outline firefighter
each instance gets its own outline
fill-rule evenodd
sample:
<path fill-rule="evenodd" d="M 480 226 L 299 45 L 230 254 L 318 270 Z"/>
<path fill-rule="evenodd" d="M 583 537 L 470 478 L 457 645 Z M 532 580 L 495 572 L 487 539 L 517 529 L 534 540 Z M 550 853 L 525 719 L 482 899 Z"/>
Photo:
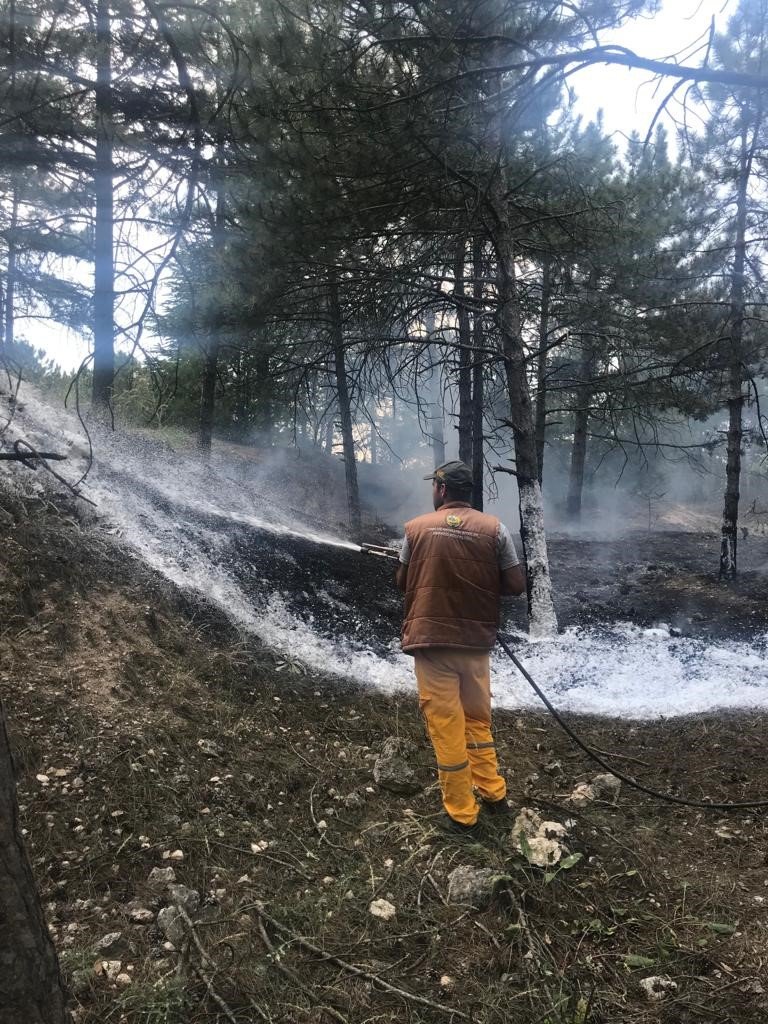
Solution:
<path fill-rule="evenodd" d="M 438 467 L 431 476 L 434 511 L 407 522 L 395 581 L 406 597 L 401 648 L 414 657 L 419 699 L 436 757 L 445 816 L 440 824 L 448 831 L 469 835 L 476 831 L 480 806 L 495 814 L 509 814 L 505 781 L 499 773 L 491 728 L 490 651 L 496 642 L 501 595 L 519 595 L 525 591 L 525 576 L 508 529 L 496 518 L 471 507 L 472 474 L 465 462 L 453 461 Z"/>

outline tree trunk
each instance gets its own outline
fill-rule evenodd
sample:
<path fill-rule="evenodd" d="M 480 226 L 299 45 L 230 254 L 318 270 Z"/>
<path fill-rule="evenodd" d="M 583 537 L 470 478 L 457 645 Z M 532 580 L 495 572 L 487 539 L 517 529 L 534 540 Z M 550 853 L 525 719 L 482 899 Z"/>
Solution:
<path fill-rule="evenodd" d="M 578 407 L 575 412 L 574 435 L 572 449 L 568 492 L 566 506 L 567 517 L 575 522 L 581 519 L 584 474 L 587 448 L 587 430 L 589 414 L 589 389 L 579 388 L 578 393 Z"/>
<path fill-rule="evenodd" d="M 465 295 L 465 277 L 466 239 L 460 238 L 454 264 L 454 292 L 456 307 L 459 349 L 458 395 L 459 401 L 458 434 L 458 449 L 459 459 L 470 466 L 472 459 L 472 369 L 471 334 L 469 313 L 464 303 Z"/>
<path fill-rule="evenodd" d="M 210 337 L 205 350 L 201 383 L 201 396 L 199 417 L 198 440 L 199 447 L 205 452 L 210 452 L 213 432 L 215 408 L 215 398 L 219 349 L 218 335 L 214 332 Z"/>
<path fill-rule="evenodd" d="M 553 635 L 557 629 L 548 559 L 541 488 L 539 484 L 533 412 L 527 377 L 516 276 L 514 244 L 503 183 L 497 175 L 491 195 L 494 216 L 492 237 L 498 261 L 498 279 L 499 323 L 510 406 L 510 418 L 515 444 L 515 469 L 519 493 L 521 536 L 526 559 L 529 629 L 531 636 Z"/>
<path fill-rule="evenodd" d="M 343 336 L 343 328 L 337 283 L 334 279 L 330 284 L 329 293 L 329 308 L 334 349 L 336 385 L 341 427 L 350 528 L 353 539 L 361 541 L 362 531 L 361 512 L 349 389 L 346 369 Z"/>
<path fill-rule="evenodd" d="M 7 734 L 3 707 L 0 701 L 0 923 L 0 1024 L 67 1024 L 70 1020 L 56 953 L 47 929 L 33 875 L 20 830 L 13 763 Z"/>
<path fill-rule="evenodd" d="M 376 465 L 378 458 L 378 425 L 377 425 L 375 413 L 372 413 L 371 417 L 370 436 L 369 448 L 371 465 Z"/>
<path fill-rule="evenodd" d="M 537 387 L 535 409 L 535 425 L 538 471 L 538 481 L 541 486 L 543 479 L 543 468 L 546 439 L 546 376 L 548 360 L 549 314 L 551 287 L 551 263 L 549 258 L 544 256 L 542 271 L 542 291 L 539 324 L 539 343 L 537 363 Z"/>
<path fill-rule="evenodd" d="M 327 454 L 332 455 L 333 451 L 335 427 L 335 409 L 332 404 L 328 409 L 326 414 L 327 418 L 324 448 Z"/>
<path fill-rule="evenodd" d="M 258 341 L 255 362 L 255 413 L 254 422 L 259 435 L 259 444 L 270 447 L 274 442 L 275 414 L 273 399 L 273 389 L 274 383 L 271 378 L 270 353 L 263 331 Z"/>
<path fill-rule="evenodd" d="M 94 408 L 103 411 L 110 405 L 114 386 L 114 266 L 113 243 L 114 220 L 113 203 L 113 132 L 112 117 L 111 20 L 109 0 L 98 0 L 96 20 L 97 68 L 95 94 L 96 121 L 95 186 L 95 216 L 94 255 L 95 263 L 94 286 L 94 344 L 92 402 Z"/>
<path fill-rule="evenodd" d="M 15 338 L 15 303 L 17 268 L 17 248 L 16 233 L 18 226 L 18 214 L 19 204 L 17 191 L 14 187 L 12 199 L 11 214 L 8 235 L 8 248 L 6 286 L 4 301 L 5 316 L 4 323 L 4 343 L 9 356 L 12 351 Z"/>
<path fill-rule="evenodd" d="M 201 384 L 201 399 L 198 438 L 199 447 L 206 453 L 210 453 L 215 415 L 216 389 L 220 348 L 220 317 L 215 316 L 206 347 Z M 226 207 L 224 179 L 224 146 L 222 134 L 217 130 L 217 157 L 215 171 L 216 203 L 212 235 L 214 256 L 223 257 L 226 238 Z"/>
<path fill-rule="evenodd" d="M 434 467 L 444 464 L 446 460 L 444 429 L 444 408 L 440 369 L 431 364 L 428 386 L 427 417 L 427 428 L 432 450 L 432 456 Z M 435 325 L 434 314 L 430 313 L 425 320 L 428 338 L 431 339 L 434 333 Z M 427 349 L 428 357 L 433 364 L 438 354 L 437 346 L 430 343 Z"/>
<path fill-rule="evenodd" d="M 482 511 L 484 502 L 484 361 L 484 324 L 480 306 L 483 296 L 482 278 L 483 274 L 482 240 L 476 235 L 473 241 L 473 297 L 475 301 L 475 310 L 473 318 L 472 412 L 472 453 L 471 464 L 473 481 L 472 504 L 477 510 Z"/>
<path fill-rule="evenodd" d="M 737 573 L 737 553 L 739 495 L 741 467 L 741 451 L 743 432 L 742 416 L 744 400 L 743 391 L 742 355 L 745 313 L 745 274 L 746 252 L 747 198 L 754 148 L 748 151 L 746 134 L 744 130 L 741 141 L 741 164 L 738 185 L 736 231 L 733 272 L 731 282 L 731 332 L 729 350 L 728 383 L 728 396 L 729 424 L 727 442 L 726 488 L 724 498 L 720 562 L 720 578 L 733 579 Z"/>
<path fill-rule="evenodd" d="M 581 516 L 584 474 L 586 461 L 588 425 L 593 388 L 592 379 L 594 372 L 594 352 L 590 347 L 585 353 L 580 365 L 580 384 L 576 392 L 576 407 L 574 411 L 574 436 L 572 448 L 569 484 L 566 506 L 567 517 L 578 522 Z"/>

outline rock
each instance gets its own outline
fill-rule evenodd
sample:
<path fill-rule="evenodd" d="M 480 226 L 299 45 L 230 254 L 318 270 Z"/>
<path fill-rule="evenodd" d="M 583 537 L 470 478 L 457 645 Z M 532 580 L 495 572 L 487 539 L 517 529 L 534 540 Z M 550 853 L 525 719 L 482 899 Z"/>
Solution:
<path fill-rule="evenodd" d="M 386 899 L 378 899 L 371 902 L 369 906 L 369 913 L 373 916 L 388 921 L 395 917 L 396 913 L 396 907 Z"/>
<path fill-rule="evenodd" d="M 455 987 L 455 979 L 449 975 L 445 974 L 440 977 L 440 985 L 442 989 L 446 991 L 452 991 Z"/>
<path fill-rule="evenodd" d="M 536 811 L 530 808 L 522 808 L 516 817 L 513 824 L 512 833 L 515 840 L 519 842 L 519 837 L 522 832 L 526 837 L 531 838 L 539 834 L 539 831 L 542 825 L 542 820 Z"/>
<path fill-rule="evenodd" d="M 523 854 L 530 864 L 544 868 L 550 867 L 558 863 L 566 850 L 564 843 L 567 832 L 565 825 L 555 821 L 543 821 L 537 812 L 529 808 L 523 808 L 516 817 L 511 834 L 512 844 L 515 850 Z"/>
<path fill-rule="evenodd" d="M 535 836 L 527 840 L 527 848 L 525 855 L 531 864 L 543 868 L 553 866 L 559 862 L 563 853 L 563 846 L 555 840 L 540 836 Z"/>
<path fill-rule="evenodd" d="M 198 739 L 197 745 L 201 752 L 206 756 L 216 758 L 222 758 L 223 751 L 220 745 L 213 741 L 208 739 Z"/>
<path fill-rule="evenodd" d="M 497 872 L 489 868 L 476 868 L 469 866 L 460 866 L 453 870 L 448 877 L 448 898 L 451 903 L 467 904 L 479 909 L 484 909 L 492 902 L 500 877 Z"/>
<path fill-rule="evenodd" d="M 365 797 L 360 792 L 356 790 L 349 793 L 344 799 L 344 804 L 346 808 L 352 809 L 364 806 L 365 802 Z"/>
<path fill-rule="evenodd" d="M 568 799 L 571 804 L 576 807 L 584 807 L 595 799 L 595 795 L 590 785 L 582 783 L 576 786 Z"/>
<path fill-rule="evenodd" d="M 113 956 L 120 953 L 124 953 L 127 949 L 127 942 L 120 931 L 105 934 L 102 938 L 98 940 L 95 946 L 96 951 L 105 957 Z"/>
<path fill-rule="evenodd" d="M 121 973 L 117 975 L 116 980 L 117 985 L 124 988 L 132 984 L 132 980 L 130 975 L 126 973 Z"/>
<path fill-rule="evenodd" d="M 186 932 L 186 925 L 178 908 L 174 906 L 169 906 L 162 909 L 157 916 L 157 922 L 158 926 L 169 942 L 176 948 L 180 948 L 183 944 Z"/>
<path fill-rule="evenodd" d="M 651 976 L 640 981 L 640 986 L 649 1001 L 656 1002 L 663 1000 L 669 995 L 673 995 L 677 991 L 678 987 L 677 983 L 672 980 L 667 976 Z"/>
<path fill-rule="evenodd" d="M 173 867 L 169 866 L 167 867 L 156 867 L 151 870 L 148 879 L 148 884 L 154 887 L 164 887 L 171 883 L 175 882 L 176 876 Z"/>
<path fill-rule="evenodd" d="M 604 799 L 616 804 L 621 788 L 621 781 L 613 775 L 605 773 L 595 776 L 590 784 L 591 789 L 594 794 L 596 799 Z"/>
<path fill-rule="evenodd" d="M 88 992 L 91 986 L 93 972 L 85 969 L 81 969 L 73 972 L 70 979 L 69 987 L 72 994 L 76 996 L 81 996 Z"/>
<path fill-rule="evenodd" d="M 192 918 L 200 907 L 200 894 L 195 890 L 191 889 L 184 885 L 171 883 L 168 887 L 169 894 L 172 902 L 175 906 L 180 907 Z"/>
<path fill-rule="evenodd" d="M 155 918 L 155 913 L 150 909 L 142 907 L 135 907 L 129 911 L 129 919 L 137 924 L 146 925 L 151 924 Z"/>
<path fill-rule="evenodd" d="M 97 975 L 105 977 L 108 981 L 113 982 L 115 981 L 122 968 L 122 964 L 120 960 L 100 960 L 95 964 L 94 971 Z"/>
<path fill-rule="evenodd" d="M 413 770 L 408 761 L 416 752 L 416 747 L 411 741 L 397 737 L 389 737 L 384 742 L 381 752 L 374 763 L 373 772 L 374 781 L 383 789 L 396 793 L 409 795 L 418 792 L 423 788 L 417 779 Z"/>

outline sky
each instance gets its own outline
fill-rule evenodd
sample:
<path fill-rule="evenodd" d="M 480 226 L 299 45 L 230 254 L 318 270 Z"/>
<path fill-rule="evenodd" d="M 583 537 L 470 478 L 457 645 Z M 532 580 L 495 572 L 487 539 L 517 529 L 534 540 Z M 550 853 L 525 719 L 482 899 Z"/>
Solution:
<path fill-rule="evenodd" d="M 620 44 L 647 58 L 662 59 L 677 56 L 678 62 L 699 63 L 703 54 L 692 52 L 706 43 L 706 35 L 713 17 L 717 31 L 724 31 L 737 5 L 737 0 L 664 0 L 660 13 L 653 18 L 636 19 L 617 31 L 602 35 L 602 42 Z M 635 129 L 643 138 L 651 126 L 657 108 L 669 86 L 651 82 L 647 72 L 606 65 L 598 65 L 578 71 L 569 82 L 577 94 L 576 110 L 587 120 L 595 119 L 599 108 L 603 111 L 605 131 L 614 135 L 617 144 Z M 72 332 L 40 321 L 25 330 L 23 320 L 19 325 L 21 335 L 45 351 L 47 355 L 67 371 L 75 370 L 89 352 L 88 341 Z M 673 133 L 669 117 L 665 115 L 666 122 Z"/>
<path fill-rule="evenodd" d="M 714 17 L 716 32 L 724 32 L 737 6 L 736 0 L 664 0 L 660 13 L 652 18 L 640 18 L 627 23 L 619 30 L 601 35 L 601 42 L 623 45 L 647 59 L 674 59 L 679 63 L 700 64 L 705 51 L 693 52 L 706 44 L 710 25 Z M 577 95 L 577 109 L 587 119 L 593 118 L 599 109 L 603 109 L 605 129 L 609 133 L 616 133 L 616 142 L 635 129 L 645 138 L 660 103 L 671 86 L 666 81 L 659 85 L 648 72 L 611 65 L 596 65 L 576 72 L 569 80 Z"/>

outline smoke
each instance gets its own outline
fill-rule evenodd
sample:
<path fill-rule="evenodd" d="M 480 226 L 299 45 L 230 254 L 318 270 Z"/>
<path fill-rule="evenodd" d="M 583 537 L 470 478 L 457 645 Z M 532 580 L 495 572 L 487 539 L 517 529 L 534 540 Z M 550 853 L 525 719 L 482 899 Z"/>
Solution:
<path fill-rule="evenodd" d="M 338 460 L 289 450 L 244 452 L 235 446 L 223 446 L 206 461 L 190 448 L 179 452 L 149 436 L 95 433 L 95 463 L 87 484 L 87 494 L 98 502 L 99 527 L 118 535 L 124 545 L 175 585 L 224 611 L 235 624 L 274 650 L 320 674 L 333 674 L 387 691 L 412 689 L 412 664 L 397 647 L 400 604 L 386 568 L 373 558 L 368 564 L 333 526 L 344 518 L 343 468 Z M 533 643 L 520 634 L 521 655 L 537 679 L 565 710 L 629 717 L 690 714 L 717 708 L 768 707 L 768 635 L 714 640 L 692 636 L 678 637 L 662 623 L 652 630 L 621 622 L 586 628 L 569 628 L 558 636 Z M 410 501 L 417 512 L 429 509 L 429 484 L 421 478 L 430 467 L 428 451 L 418 445 L 404 466 L 361 466 L 361 489 L 376 511 L 403 516 Z M 63 472 L 74 479 L 85 463 L 84 437 L 75 416 L 43 404 L 32 388 L 24 387 L 21 410 L 11 429 L 41 448 L 69 451 Z M 509 663 L 500 655 L 493 660 L 497 705 L 512 708 L 535 706 L 535 699 Z M 674 480 L 675 466 L 662 459 L 659 466 L 677 501 L 689 497 L 699 478 Z M 45 494 L 42 474 L 7 468 L 2 472 L 34 493 Z M 589 544 L 590 569 L 596 573 L 601 556 L 608 564 L 608 549 Z M 619 504 L 603 513 L 608 518 L 617 514 Z M 626 494 L 608 483 L 606 493 Z M 632 470 L 638 480 L 643 470 L 639 465 Z"/>

